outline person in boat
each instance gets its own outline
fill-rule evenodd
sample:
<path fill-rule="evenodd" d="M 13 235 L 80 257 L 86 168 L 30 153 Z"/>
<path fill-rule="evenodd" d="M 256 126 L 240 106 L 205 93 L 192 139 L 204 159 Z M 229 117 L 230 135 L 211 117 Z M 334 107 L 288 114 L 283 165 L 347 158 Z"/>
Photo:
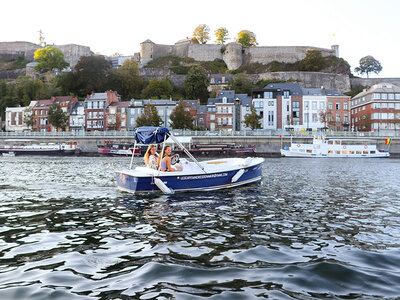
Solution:
<path fill-rule="evenodd" d="M 155 145 L 149 145 L 147 150 L 144 156 L 144 160 L 147 167 L 157 170 L 159 165 L 157 156 L 156 147 Z"/>
<path fill-rule="evenodd" d="M 166 146 L 164 150 L 164 154 L 162 160 L 159 156 L 160 170 L 163 171 L 167 171 L 171 172 L 182 171 L 180 170 L 172 167 L 172 165 L 171 160 L 173 156 L 171 156 L 171 152 L 172 152 L 171 146 Z"/>

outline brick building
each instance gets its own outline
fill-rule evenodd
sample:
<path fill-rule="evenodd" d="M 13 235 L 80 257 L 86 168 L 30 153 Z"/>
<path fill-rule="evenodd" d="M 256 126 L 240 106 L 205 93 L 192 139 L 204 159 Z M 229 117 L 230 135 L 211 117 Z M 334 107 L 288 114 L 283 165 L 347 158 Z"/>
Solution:
<path fill-rule="evenodd" d="M 392 130 L 400 130 L 400 87 L 389 83 L 378 83 L 360 93 L 351 99 L 351 126 L 354 131 L 371 131 Z"/>

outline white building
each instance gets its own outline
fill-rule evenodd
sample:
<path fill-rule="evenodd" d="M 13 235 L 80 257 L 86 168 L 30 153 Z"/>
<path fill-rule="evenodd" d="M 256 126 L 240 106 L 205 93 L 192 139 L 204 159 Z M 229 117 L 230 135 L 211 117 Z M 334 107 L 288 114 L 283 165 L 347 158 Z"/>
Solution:
<path fill-rule="evenodd" d="M 75 103 L 70 112 L 70 131 L 84 131 L 85 129 L 85 106 L 83 101 L 79 101 Z"/>
<path fill-rule="evenodd" d="M 324 113 L 326 111 L 327 97 L 326 92 L 324 88 L 302 88 L 303 94 L 303 124 L 306 128 L 317 129 L 323 128 L 327 125 L 321 122 L 321 113 Z"/>
<path fill-rule="evenodd" d="M 31 101 L 28 107 L 7 107 L 5 113 L 5 130 L 7 131 L 14 132 L 18 132 L 29 131 L 31 128 L 26 125 L 26 119 L 32 114 L 32 110 L 31 110 L 35 105 L 37 101 Z"/>

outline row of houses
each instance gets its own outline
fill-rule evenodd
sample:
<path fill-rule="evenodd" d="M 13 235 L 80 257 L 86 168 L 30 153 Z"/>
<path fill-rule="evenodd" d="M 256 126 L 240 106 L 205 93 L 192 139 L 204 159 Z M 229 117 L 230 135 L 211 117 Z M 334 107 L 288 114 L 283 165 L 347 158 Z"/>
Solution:
<path fill-rule="evenodd" d="M 206 105 L 201 105 L 198 100 L 183 100 L 186 109 L 192 116 L 195 127 L 207 130 L 249 130 L 244 123 L 245 116 L 251 113 L 252 104 L 260 118 L 261 128 L 270 130 L 279 129 L 297 129 L 308 130 L 328 128 L 338 131 L 371 131 L 383 129 L 400 129 L 400 88 L 391 84 L 381 83 L 363 91 L 352 99 L 348 96 L 336 91 L 323 88 L 301 88 L 298 83 L 272 83 L 261 89 L 253 90 L 251 96 L 244 94 L 237 94 L 231 90 L 217 91 L 215 98 L 209 98 Z M 38 132 L 55 130 L 48 121 L 48 111 L 53 104 L 58 104 L 69 117 L 69 122 L 66 127 L 66 131 L 88 131 L 133 130 L 136 126 L 136 120 L 143 112 L 144 108 L 148 103 L 154 104 L 163 122 L 162 126 L 169 126 L 171 113 L 179 102 L 170 99 L 152 100 L 133 99 L 129 101 L 121 101 L 117 91 L 106 91 L 102 93 L 91 93 L 83 102 L 72 96 L 53 97 L 49 99 L 32 101 L 28 107 L 6 108 L 6 131 L 23 131 L 30 130 Z M 26 121 L 28 116 L 32 116 L 33 125 L 28 127 Z"/>

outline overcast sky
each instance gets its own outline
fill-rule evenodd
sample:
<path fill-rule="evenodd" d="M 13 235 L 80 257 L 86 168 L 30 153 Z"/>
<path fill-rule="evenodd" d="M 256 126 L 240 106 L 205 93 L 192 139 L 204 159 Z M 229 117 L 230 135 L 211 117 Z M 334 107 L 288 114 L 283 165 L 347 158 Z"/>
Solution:
<path fill-rule="evenodd" d="M 400 77 L 400 0 L 394 0 L 249 0 L 245 1 L 227 0 L 183 0 L 152 0 L 147 1 L 121 0 L 106 1 L 102 0 L 15 0 L 3 2 L 0 23 L 0 41 L 26 41 L 38 43 L 39 37 L 38 30 L 42 29 L 47 44 L 77 44 L 89 46 L 92 51 L 107 55 L 118 52 L 127 56 L 140 51 L 140 43 L 147 39 L 160 44 L 172 44 L 181 39 L 192 36 L 194 28 L 200 24 L 206 24 L 210 27 L 214 44 L 214 31 L 222 26 L 228 29 L 232 41 L 240 30 L 245 29 L 255 32 L 259 46 L 311 46 L 327 48 L 334 44 L 339 44 L 339 54 L 350 63 L 352 70 L 357 67 L 360 58 L 370 54 L 382 63 L 383 70 L 378 77 Z"/>

